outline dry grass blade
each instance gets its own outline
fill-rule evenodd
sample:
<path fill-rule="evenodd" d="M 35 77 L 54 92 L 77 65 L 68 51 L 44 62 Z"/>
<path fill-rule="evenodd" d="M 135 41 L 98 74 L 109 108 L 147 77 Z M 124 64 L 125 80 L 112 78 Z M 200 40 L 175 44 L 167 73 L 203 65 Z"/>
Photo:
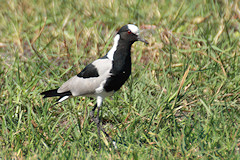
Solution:
<path fill-rule="evenodd" d="M 221 34 L 222 34 L 225 27 L 224 25 L 224 21 L 222 18 L 221 23 L 220 27 L 219 25 L 219 30 L 215 37 L 214 38 L 214 44 L 217 44 L 219 38 Z"/>
<path fill-rule="evenodd" d="M 174 102 L 171 108 L 172 109 L 173 109 L 176 103 L 176 101 L 181 89 L 182 88 L 187 76 L 188 76 L 188 75 L 190 68 L 190 64 L 184 74 L 180 83 L 180 85 L 178 89 L 177 93 L 175 97 Z"/>
<path fill-rule="evenodd" d="M 41 29 L 38 33 L 33 39 L 31 43 L 32 46 L 36 40 L 40 37 L 45 27 L 46 23 L 47 17 L 44 17 L 44 23 Z"/>

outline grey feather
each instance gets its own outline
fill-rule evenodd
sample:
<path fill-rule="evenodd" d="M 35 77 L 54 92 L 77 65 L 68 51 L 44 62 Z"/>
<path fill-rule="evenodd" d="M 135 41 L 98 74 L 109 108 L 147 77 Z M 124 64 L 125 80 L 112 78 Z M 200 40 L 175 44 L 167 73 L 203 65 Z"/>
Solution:
<path fill-rule="evenodd" d="M 97 77 L 86 78 L 78 77 L 77 75 L 73 77 L 64 83 L 57 91 L 58 93 L 62 93 L 68 91 L 70 91 L 71 92 L 73 96 L 94 96 L 95 98 L 95 94 L 102 94 L 100 93 L 104 90 L 101 90 L 101 86 L 103 86 L 106 81 L 107 78 L 111 76 L 110 69 L 111 71 L 112 65 L 112 60 L 108 59 L 97 59 L 99 60 L 95 60 L 92 64 L 97 68 L 99 76 Z"/>

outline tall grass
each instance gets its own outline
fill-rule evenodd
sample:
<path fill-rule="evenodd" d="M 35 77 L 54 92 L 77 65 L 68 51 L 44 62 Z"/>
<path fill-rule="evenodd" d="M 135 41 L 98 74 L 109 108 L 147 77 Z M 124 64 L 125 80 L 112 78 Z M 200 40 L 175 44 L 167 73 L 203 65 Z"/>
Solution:
<path fill-rule="evenodd" d="M 12 158 L 25 159 L 70 159 L 74 158 L 85 159 L 197 159 L 240 159 L 240 153 L 240 95 L 240 48 L 240 30 L 238 1 L 204 1 L 200 0 L 192 1 L 179 1 L 175 0 L 161 1 L 131 1 L 105 1 L 101 0 L 93 1 L 29 1 L 25 0 L 17 1 L 2 1 L 0 11 L 0 102 L 0 157 L 6 159 Z M 52 107 L 55 99 L 42 99 L 39 93 L 48 89 L 56 88 L 72 76 L 77 74 L 90 62 L 106 54 L 111 47 L 113 36 L 119 28 L 128 23 L 134 23 L 142 30 L 141 35 L 151 43 L 147 46 L 140 43 L 135 43 L 132 48 L 132 57 L 133 67 L 132 76 L 118 92 L 105 100 L 101 113 L 103 124 L 109 134 L 117 143 L 118 148 L 114 149 L 103 134 L 101 140 L 104 148 L 99 152 L 96 126 L 91 121 L 88 115 L 96 100 L 82 97 L 74 98 Z"/>

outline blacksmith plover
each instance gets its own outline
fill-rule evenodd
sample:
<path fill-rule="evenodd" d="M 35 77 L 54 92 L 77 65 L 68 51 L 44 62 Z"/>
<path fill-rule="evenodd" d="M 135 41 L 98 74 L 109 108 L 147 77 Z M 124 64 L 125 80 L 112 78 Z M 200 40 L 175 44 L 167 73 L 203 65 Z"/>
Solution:
<path fill-rule="evenodd" d="M 42 98 L 53 97 L 57 96 L 60 98 L 56 101 L 59 103 L 71 97 L 80 96 L 87 96 L 96 98 L 97 102 L 90 114 L 93 121 L 97 124 L 98 131 L 98 135 L 100 138 L 100 130 L 102 130 L 111 141 L 111 139 L 101 126 L 99 118 L 99 111 L 103 101 L 105 97 L 112 95 L 116 91 L 122 86 L 129 77 L 131 73 L 131 47 L 133 43 L 137 41 L 141 41 L 147 44 L 149 42 L 139 37 L 139 31 L 138 27 L 132 24 L 129 24 L 124 26 L 119 30 L 114 38 L 114 42 L 113 46 L 108 53 L 104 56 L 96 60 L 89 64 L 78 74 L 73 77 L 67 81 L 59 88 L 43 92 L 40 94 L 45 96 Z M 98 109 L 96 119 L 94 116 L 94 112 L 97 107 Z M 99 140 L 99 148 L 101 148 L 101 144 Z M 113 142 L 113 143 L 115 147 L 115 142 Z"/>

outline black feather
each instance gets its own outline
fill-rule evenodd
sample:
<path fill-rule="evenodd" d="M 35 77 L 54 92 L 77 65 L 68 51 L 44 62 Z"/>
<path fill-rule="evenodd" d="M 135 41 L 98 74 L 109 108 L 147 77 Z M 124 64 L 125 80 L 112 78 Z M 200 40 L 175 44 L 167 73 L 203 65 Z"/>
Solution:
<path fill-rule="evenodd" d="M 118 47 L 119 48 L 115 51 L 113 59 L 113 66 L 110 72 L 111 73 L 112 73 L 111 77 L 108 78 L 104 86 L 104 88 L 107 92 L 112 91 L 116 91 L 120 89 L 120 88 L 126 81 L 129 77 L 131 73 L 131 53 L 130 51 L 132 43 L 128 43 L 124 41 L 119 40 Z"/>
<path fill-rule="evenodd" d="M 64 96 L 71 96 L 72 95 L 70 91 L 65 92 L 61 93 L 57 93 L 57 90 L 59 89 L 52 89 L 54 90 L 50 90 L 40 93 L 40 94 L 45 96 L 42 98 L 52 97 L 59 96 L 63 97 Z"/>
<path fill-rule="evenodd" d="M 98 77 L 99 76 L 97 68 L 92 64 L 87 65 L 77 76 L 80 77 L 85 78 Z"/>

